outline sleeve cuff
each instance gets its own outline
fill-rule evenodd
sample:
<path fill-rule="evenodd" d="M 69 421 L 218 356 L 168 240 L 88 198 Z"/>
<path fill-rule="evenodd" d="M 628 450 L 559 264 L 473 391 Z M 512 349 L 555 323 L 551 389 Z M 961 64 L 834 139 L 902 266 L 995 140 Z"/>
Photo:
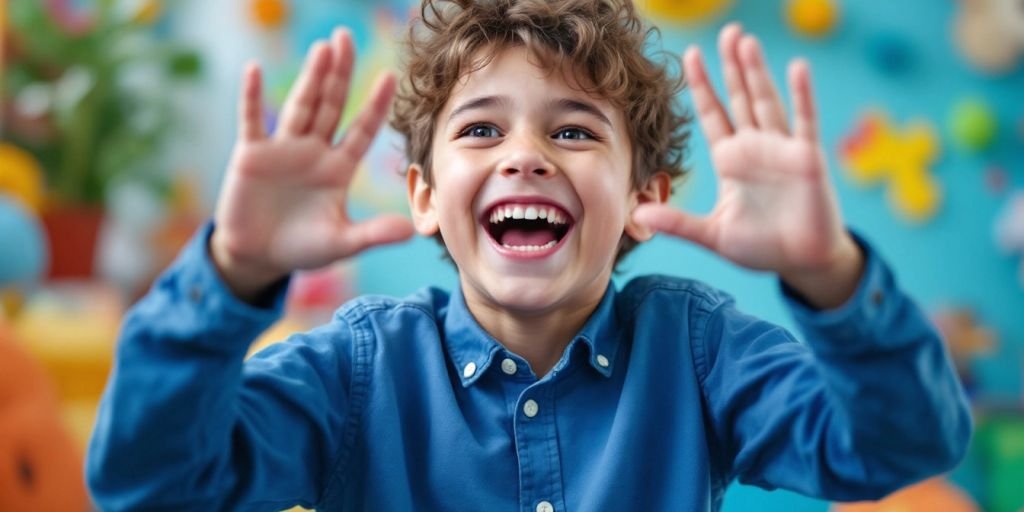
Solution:
<path fill-rule="evenodd" d="M 208 221 L 191 239 L 157 284 L 158 288 L 169 294 L 174 301 L 192 310 L 191 318 L 197 323 L 213 326 L 224 334 L 231 333 L 231 338 L 245 340 L 245 347 L 263 331 L 280 318 L 283 314 L 290 277 L 274 285 L 260 305 L 252 305 L 237 298 L 220 276 L 209 254 L 208 243 L 214 229 L 213 221 Z"/>
<path fill-rule="evenodd" d="M 851 235 L 862 250 L 865 258 L 863 274 L 852 297 L 839 307 L 827 310 L 814 309 L 801 299 L 797 292 L 779 280 L 783 298 L 795 320 L 816 352 L 831 352 L 854 353 L 870 348 L 877 348 L 885 339 L 879 340 L 875 332 L 895 316 L 893 312 L 904 298 L 897 288 L 891 271 L 874 248 L 861 236 L 851 231 Z"/>

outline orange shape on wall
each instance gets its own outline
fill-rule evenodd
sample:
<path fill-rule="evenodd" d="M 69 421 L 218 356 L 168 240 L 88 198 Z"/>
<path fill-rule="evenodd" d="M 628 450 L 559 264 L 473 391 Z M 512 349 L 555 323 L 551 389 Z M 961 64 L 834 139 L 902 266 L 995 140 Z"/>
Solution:
<path fill-rule="evenodd" d="M 289 12 L 289 4 L 284 0 L 250 0 L 249 4 L 251 17 L 260 27 L 271 29 L 278 28 L 285 24 L 288 18 Z"/>
<path fill-rule="evenodd" d="M 56 396 L 48 377 L 41 368 L 16 342 L 8 329 L 0 321 L 0 510 L 38 510 L 87 511 L 90 507 L 84 483 L 82 456 L 60 421 Z"/>

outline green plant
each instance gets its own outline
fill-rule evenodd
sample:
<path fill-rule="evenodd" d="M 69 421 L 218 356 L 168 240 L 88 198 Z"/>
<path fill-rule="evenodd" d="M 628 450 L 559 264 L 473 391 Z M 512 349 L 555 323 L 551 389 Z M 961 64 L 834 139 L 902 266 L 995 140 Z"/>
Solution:
<path fill-rule="evenodd" d="M 85 18 L 69 23 L 66 0 L 8 0 L 7 54 L 1 98 L 5 108 L 4 137 L 34 153 L 45 169 L 48 186 L 59 202 L 102 205 L 111 183 L 122 179 L 142 181 L 158 186 L 165 181 L 154 160 L 174 123 L 173 89 L 198 76 L 201 62 L 195 52 L 174 43 L 157 40 L 154 27 L 141 19 L 163 4 L 152 2 L 142 4 L 151 10 L 125 14 L 124 2 L 96 0 Z"/>

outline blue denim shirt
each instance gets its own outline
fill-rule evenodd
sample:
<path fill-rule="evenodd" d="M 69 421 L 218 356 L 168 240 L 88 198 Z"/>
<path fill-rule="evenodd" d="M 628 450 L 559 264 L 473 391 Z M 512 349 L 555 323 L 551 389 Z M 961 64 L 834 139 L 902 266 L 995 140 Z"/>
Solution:
<path fill-rule="evenodd" d="M 716 511 L 731 480 L 837 500 L 873 498 L 956 465 L 964 452 L 971 429 L 968 407 L 940 340 L 919 308 L 896 287 L 891 273 L 866 244 L 866 270 L 854 297 L 837 310 L 813 312 L 784 288 L 784 296 L 806 338 L 806 345 L 779 327 L 739 312 L 728 295 L 696 281 L 660 276 L 637 278 L 617 291 L 613 285 L 552 371 L 538 380 L 524 359 L 508 351 L 475 322 L 461 295 L 430 288 L 404 299 L 363 296 L 341 307 L 328 324 L 265 349 L 243 363 L 249 343 L 280 315 L 284 289 L 278 291 L 272 307 L 257 308 L 238 301 L 224 286 L 206 254 L 207 227 L 127 317 L 88 454 L 87 479 L 96 502 L 103 510 L 280 510 L 297 504 L 318 510 L 429 511 L 589 511 L 612 510 Z"/>

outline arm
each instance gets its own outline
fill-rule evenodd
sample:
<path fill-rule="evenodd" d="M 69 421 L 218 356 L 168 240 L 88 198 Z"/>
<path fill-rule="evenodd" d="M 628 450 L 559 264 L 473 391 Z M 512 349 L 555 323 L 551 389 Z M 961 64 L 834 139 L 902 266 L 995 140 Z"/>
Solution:
<path fill-rule="evenodd" d="M 411 222 L 393 214 L 353 223 L 347 212 L 347 191 L 356 167 L 385 118 L 394 90 L 394 79 L 386 74 L 369 94 L 368 104 L 350 125 L 343 139 L 335 144 L 334 136 L 344 105 L 353 61 L 351 36 L 339 29 L 328 43 L 315 43 L 283 109 L 278 129 L 272 136 L 264 132 L 260 71 L 251 65 L 244 74 L 238 136 L 217 205 L 214 231 L 199 235 L 172 268 L 127 317 L 122 330 L 113 373 L 104 397 L 88 455 L 87 478 L 94 495 L 105 510 L 145 507 L 172 510 L 200 508 L 235 509 L 315 504 L 342 449 L 338 437 L 351 405 L 347 387 L 352 364 L 349 332 L 339 322 L 269 349 L 243 365 L 243 357 L 250 342 L 279 315 L 285 278 L 296 269 L 315 269 L 352 256 L 372 246 L 404 240 L 412 234 Z"/>
<path fill-rule="evenodd" d="M 787 301 L 808 344 L 797 343 L 786 331 L 738 312 L 730 303 L 715 310 L 701 339 L 710 360 L 702 386 L 725 464 L 741 482 L 767 488 L 782 487 L 812 496 L 841 501 L 877 499 L 905 485 L 951 469 L 964 456 L 971 430 L 971 420 L 965 397 L 941 341 L 923 313 L 897 288 L 892 275 L 875 253 L 868 249 L 864 272 L 851 298 L 838 308 L 823 312 L 808 307 L 784 285 Z"/>
<path fill-rule="evenodd" d="M 121 333 L 114 369 L 101 404 L 87 459 L 87 474 L 92 495 L 103 510 L 147 509 L 158 510 L 242 510 L 248 505 L 287 508 L 298 503 L 311 509 L 325 488 L 336 457 L 341 453 L 343 425 L 349 412 L 349 386 L 352 364 L 351 337 L 346 326 L 339 321 L 265 349 L 242 364 L 250 342 L 279 316 L 284 296 L 283 282 L 270 292 L 269 308 L 256 308 L 235 298 L 222 282 L 205 252 L 209 228 L 197 236 L 151 291 L 126 317 Z"/>
<path fill-rule="evenodd" d="M 841 499 L 877 497 L 901 485 L 950 468 L 962 456 L 971 426 L 959 385 L 938 337 L 918 308 L 897 289 L 888 270 L 867 247 L 859 246 L 844 226 L 820 141 L 807 62 L 798 59 L 790 64 L 788 78 L 793 108 L 792 123 L 787 120 L 781 98 L 766 68 L 760 43 L 734 23 L 723 28 L 719 41 L 729 105 L 728 112 L 711 86 L 699 49 L 689 48 L 684 57 L 684 68 L 702 129 L 707 138 L 719 185 L 718 201 L 709 216 L 700 217 L 649 201 L 634 211 L 634 220 L 651 228 L 698 244 L 743 267 L 778 274 L 811 348 L 794 342 L 789 333 L 739 313 L 729 304 L 714 312 L 706 333 L 695 333 L 716 355 L 704 378 L 705 393 L 727 465 L 743 481 L 767 487 L 782 486 L 813 495 Z"/>

